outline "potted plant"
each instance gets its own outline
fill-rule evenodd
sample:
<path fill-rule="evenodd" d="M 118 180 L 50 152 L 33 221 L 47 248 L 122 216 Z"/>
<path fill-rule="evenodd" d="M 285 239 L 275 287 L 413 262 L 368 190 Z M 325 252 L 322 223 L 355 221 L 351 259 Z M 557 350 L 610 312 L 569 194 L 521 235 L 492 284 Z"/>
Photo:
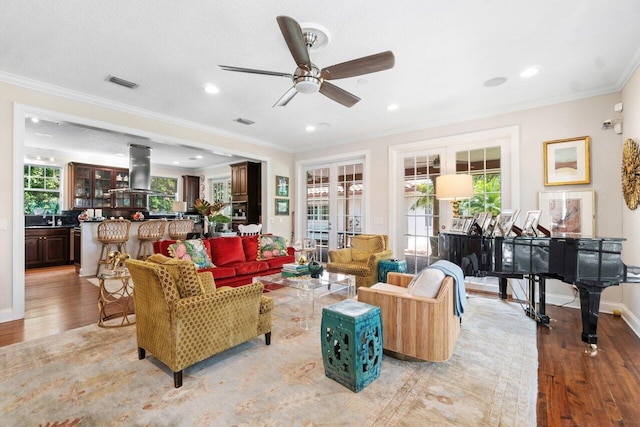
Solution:
<path fill-rule="evenodd" d="M 221 232 L 228 231 L 232 219 L 228 216 L 221 213 L 228 204 L 221 201 L 216 201 L 212 204 L 202 199 L 196 199 L 194 203 L 194 207 L 199 213 L 205 217 L 207 222 L 212 225 L 210 231 Z"/>

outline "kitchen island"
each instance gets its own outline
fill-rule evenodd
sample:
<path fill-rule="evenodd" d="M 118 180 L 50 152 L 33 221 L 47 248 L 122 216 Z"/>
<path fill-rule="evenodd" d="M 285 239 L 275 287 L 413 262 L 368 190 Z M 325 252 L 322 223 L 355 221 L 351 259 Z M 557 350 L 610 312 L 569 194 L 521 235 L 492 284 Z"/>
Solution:
<path fill-rule="evenodd" d="M 97 238 L 97 231 L 98 225 L 103 221 L 85 221 L 80 223 L 81 232 L 80 241 L 81 248 L 80 265 L 78 272 L 80 276 L 95 276 L 102 245 Z M 133 259 L 138 251 L 139 242 L 138 237 L 138 228 L 146 221 L 131 221 L 131 226 L 129 232 L 129 239 L 126 246 L 128 252 Z M 161 239 L 169 239 L 167 228 L 165 226 L 165 234 Z"/>

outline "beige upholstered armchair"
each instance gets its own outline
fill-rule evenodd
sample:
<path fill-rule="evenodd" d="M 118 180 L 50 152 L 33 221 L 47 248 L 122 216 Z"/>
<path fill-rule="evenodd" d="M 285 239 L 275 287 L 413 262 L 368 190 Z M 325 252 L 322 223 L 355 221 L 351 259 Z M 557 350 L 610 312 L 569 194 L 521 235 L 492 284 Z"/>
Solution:
<path fill-rule="evenodd" d="M 356 276 L 356 288 L 367 287 L 377 282 L 378 270 L 378 264 L 381 259 L 391 259 L 393 252 L 387 248 L 388 240 L 388 235 L 367 235 L 366 234 L 353 236 L 351 243 L 351 247 L 328 251 L 329 261 L 326 266 L 327 271 L 336 273 L 351 274 Z"/>
<path fill-rule="evenodd" d="M 174 384 L 176 388 L 182 386 L 182 369 L 265 333 L 265 344 L 270 345 L 272 300 L 262 295 L 263 286 L 260 282 L 234 288 L 224 287 L 216 290 L 211 272 L 198 273 L 194 264 L 190 261 L 177 260 L 154 254 L 148 261 L 128 260 L 126 264 L 130 272 L 134 286 L 134 300 L 136 315 L 136 330 L 139 359 L 144 359 L 147 350 L 174 372 Z"/>
<path fill-rule="evenodd" d="M 383 349 L 397 354 L 434 362 L 446 361 L 452 355 L 457 338 L 460 333 L 460 318 L 455 315 L 454 308 L 455 287 L 453 277 L 442 274 L 435 286 L 427 284 L 430 288 L 424 293 L 407 289 L 414 276 L 390 271 L 387 276 L 387 284 L 377 284 L 370 288 L 362 288 L 357 292 L 359 301 L 380 307 L 383 329 Z"/>

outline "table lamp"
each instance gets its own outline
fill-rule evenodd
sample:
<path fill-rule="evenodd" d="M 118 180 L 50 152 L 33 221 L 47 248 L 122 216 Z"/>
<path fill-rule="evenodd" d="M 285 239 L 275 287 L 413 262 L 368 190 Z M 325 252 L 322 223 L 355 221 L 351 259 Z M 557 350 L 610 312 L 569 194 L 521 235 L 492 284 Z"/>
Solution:
<path fill-rule="evenodd" d="M 452 204 L 454 218 L 459 217 L 458 205 L 459 201 L 473 197 L 473 183 L 472 176 L 468 174 L 451 174 L 447 175 L 442 175 L 436 178 L 436 183 L 435 187 L 436 193 L 436 198 L 439 200 L 450 200 Z"/>
<path fill-rule="evenodd" d="M 182 218 L 183 217 L 183 213 L 187 211 L 187 203 L 183 201 L 175 201 L 173 202 L 172 203 L 172 209 L 176 214 L 178 218 Z"/>

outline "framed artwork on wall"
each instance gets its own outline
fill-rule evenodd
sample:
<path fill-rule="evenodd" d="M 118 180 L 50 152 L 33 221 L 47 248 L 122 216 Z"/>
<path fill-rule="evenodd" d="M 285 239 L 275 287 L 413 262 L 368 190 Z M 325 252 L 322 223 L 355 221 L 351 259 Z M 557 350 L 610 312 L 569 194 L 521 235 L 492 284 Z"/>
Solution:
<path fill-rule="evenodd" d="M 590 183 L 590 168 L 589 151 L 590 137 L 586 136 L 552 141 L 544 141 L 544 168 L 545 186 L 577 184 L 586 184 Z"/>
<path fill-rule="evenodd" d="M 276 196 L 279 197 L 289 197 L 289 178 L 284 176 L 276 176 Z"/>
<path fill-rule="evenodd" d="M 539 192 L 539 208 L 541 212 L 540 224 L 550 230 L 552 236 L 556 235 L 579 235 L 583 237 L 593 237 L 595 234 L 595 192 L 592 190 L 578 191 Z"/>
<path fill-rule="evenodd" d="M 276 198 L 275 201 L 275 215 L 286 216 L 290 215 L 289 214 L 289 199 Z"/>

